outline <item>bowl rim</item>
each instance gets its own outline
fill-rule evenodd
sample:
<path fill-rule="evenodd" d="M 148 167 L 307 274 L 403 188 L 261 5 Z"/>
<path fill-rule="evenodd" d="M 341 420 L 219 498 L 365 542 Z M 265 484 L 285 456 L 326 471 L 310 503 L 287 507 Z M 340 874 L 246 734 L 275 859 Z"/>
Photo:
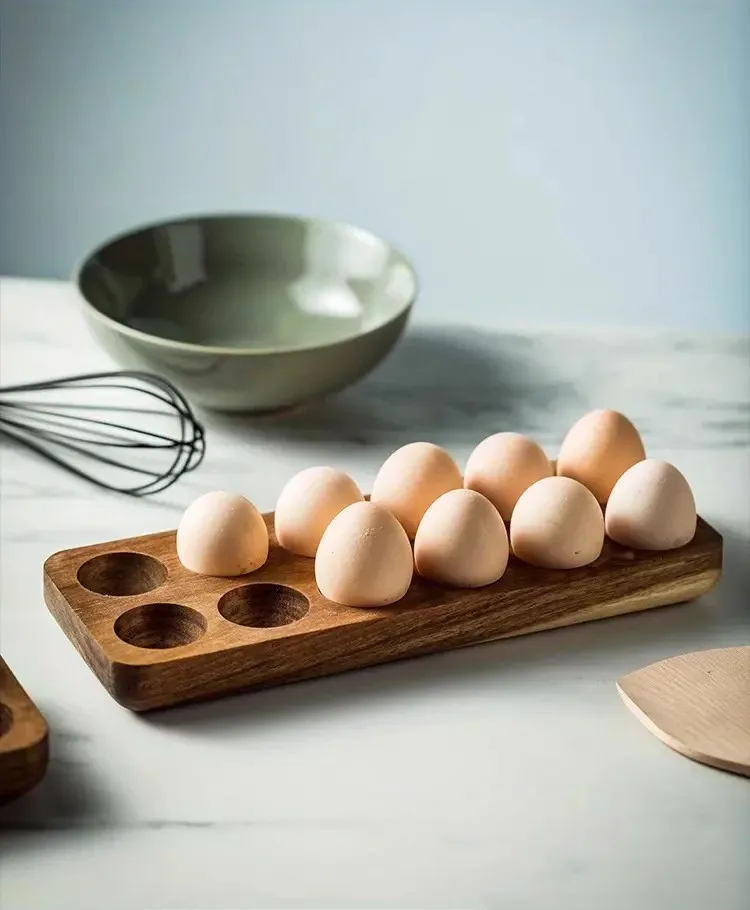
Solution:
<path fill-rule="evenodd" d="M 220 356 L 258 356 L 301 353 L 331 348 L 367 337 L 408 315 L 420 292 L 420 279 L 412 260 L 397 246 L 384 237 L 367 228 L 343 220 L 270 211 L 244 212 L 240 209 L 208 213 L 193 213 L 150 221 L 114 233 L 77 259 L 70 273 L 70 278 L 76 289 L 79 300 L 89 318 L 101 323 L 115 333 L 137 341 L 179 352 Z M 227 347 L 180 341 L 150 334 L 123 324 L 101 312 L 84 294 L 81 285 L 82 273 L 91 260 L 110 245 L 129 236 L 157 228 L 199 221 L 216 221 L 220 220 L 274 220 L 344 229 L 366 235 L 395 252 L 409 270 L 413 284 L 412 292 L 393 316 L 373 327 L 332 341 L 297 346 L 291 345 L 260 347 Z"/>

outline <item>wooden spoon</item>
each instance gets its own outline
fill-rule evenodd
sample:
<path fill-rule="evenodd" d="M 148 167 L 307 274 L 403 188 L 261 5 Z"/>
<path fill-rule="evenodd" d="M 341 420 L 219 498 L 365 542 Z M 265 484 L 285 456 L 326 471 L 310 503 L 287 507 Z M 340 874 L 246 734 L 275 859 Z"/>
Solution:
<path fill-rule="evenodd" d="M 750 776 L 750 645 L 700 651 L 677 656 L 658 662 L 620 678 L 617 682 L 617 688 L 625 703 L 646 728 L 673 749 L 693 760 L 735 773 Z"/>

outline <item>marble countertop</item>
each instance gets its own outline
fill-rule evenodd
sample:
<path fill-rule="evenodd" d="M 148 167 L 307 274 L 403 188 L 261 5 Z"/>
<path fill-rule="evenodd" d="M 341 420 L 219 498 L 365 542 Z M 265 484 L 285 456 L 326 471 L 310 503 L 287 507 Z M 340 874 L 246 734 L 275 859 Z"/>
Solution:
<path fill-rule="evenodd" d="M 623 332 L 502 334 L 502 319 L 470 327 L 430 325 L 424 305 L 393 355 L 358 386 L 316 406 L 262 418 L 207 416 L 207 458 L 199 470 L 154 500 L 132 501 L 98 490 L 13 446 L 0 447 L 0 650 L 51 724 L 51 760 L 48 775 L 36 790 L 0 812 L 0 906 L 15 910 L 168 910 L 263 908 L 444 908 L 744 910 L 749 887 L 750 789 L 746 780 L 687 761 L 650 736 L 623 706 L 613 684 L 619 674 L 686 650 L 750 642 L 750 338 Z M 718 588 L 697 602 L 139 717 L 112 702 L 46 611 L 41 594 L 41 563 L 54 550 L 174 527 L 184 506 L 198 493 L 221 486 L 239 489 L 266 511 L 291 473 L 314 462 L 343 466 L 367 489 L 385 455 L 404 442 L 430 438 L 462 460 L 483 436 L 505 428 L 529 432 L 553 454 L 570 422 L 595 405 L 622 409 L 640 426 L 650 453 L 675 461 L 693 485 L 700 512 L 725 535 L 725 571 Z M 85 333 L 68 284 L 4 279 L 0 287 L 0 378 L 3 384 L 112 366 Z"/>

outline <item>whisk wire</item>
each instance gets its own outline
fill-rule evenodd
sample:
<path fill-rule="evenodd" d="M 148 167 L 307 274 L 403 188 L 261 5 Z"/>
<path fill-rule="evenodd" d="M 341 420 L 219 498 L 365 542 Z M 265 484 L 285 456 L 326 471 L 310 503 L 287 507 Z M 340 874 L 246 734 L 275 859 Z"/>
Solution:
<path fill-rule="evenodd" d="M 20 384 L 0 388 L 0 432 L 70 472 L 102 488 L 140 497 L 165 490 L 187 473 L 196 469 L 205 457 L 205 431 L 182 393 L 166 379 L 146 372 L 125 370 L 74 375 L 55 380 Z M 112 403 L 53 401 L 35 401 L 31 396 L 37 393 L 61 390 L 129 393 L 157 400 L 168 407 L 124 406 Z M 67 455 L 74 455 L 94 463 L 151 479 L 135 485 L 109 481 L 77 465 Z M 81 412 L 131 414 L 135 420 L 157 417 L 177 425 L 170 431 L 129 424 L 100 417 L 84 416 Z M 167 464 L 155 470 L 140 461 L 132 463 L 113 456 L 118 451 L 125 455 L 149 452 L 159 453 L 168 458 Z"/>
<path fill-rule="evenodd" d="M 45 426 L 65 428 L 80 423 L 90 424 L 92 428 L 84 427 L 92 436 L 101 440 L 111 440 L 110 445 L 122 445 L 128 447 L 143 447 L 140 443 L 122 441 L 124 437 L 109 434 L 94 428 L 101 427 L 107 427 L 145 436 L 171 444 L 175 441 L 169 437 L 143 429 L 122 424 L 80 416 L 69 417 L 37 406 L 29 406 L 24 409 L 29 418 L 39 416 L 43 419 L 35 421 L 35 425 L 41 428 Z M 0 415 L 4 407 L 13 408 L 19 407 L 16 403 L 5 403 L 0 400 Z M 168 417 L 168 412 L 162 411 L 152 411 L 147 413 Z M 133 413 L 138 413 L 136 409 L 130 409 Z M 31 422 L 27 422 L 26 426 L 31 426 Z"/>

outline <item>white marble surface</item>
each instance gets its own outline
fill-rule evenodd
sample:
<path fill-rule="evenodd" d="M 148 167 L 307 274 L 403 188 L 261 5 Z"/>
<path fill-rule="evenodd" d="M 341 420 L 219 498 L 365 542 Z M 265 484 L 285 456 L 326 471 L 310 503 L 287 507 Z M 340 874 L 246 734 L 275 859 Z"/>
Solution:
<path fill-rule="evenodd" d="M 50 773 L 37 790 L 0 812 L 0 906 L 9 910 L 183 908 L 444 908 L 744 910 L 750 885 L 750 788 L 748 781 L 689 762 L 651 737 L 621 704 L 613 683 L 619 674 L 675 652 L 750 641 L 750 338 L 605 333 L 502 336 L 502 319 L 470 328 L 430 326 L 424 302 L 406 339 L 387 362 L 359 386 L 315 408 L 263 419 L 207 418 L 209 452 L 201 469 L 154 501 L 129 501 L 97 490 L 20 450 L 2 444 L 0 649 L 51 723 Z M 181 510 L 197 492 L 220 486 L 237 488 L 269 510 L 288 475 L 311 462 L 343 465 L 367 488 L 383 456 L 403 442 L 426 437 L 449 447 L 459 460 L 488 432 L 511 428 L 531 432 L 552 452 L 573 418 L 594 405 L 621 408 L 641 425 L 650 452 L 671 458 L 692 481 L 701 513 L 726 535 L 726 569 L 719 587 L 699 602 L 141 717 L 132 715 L 110 700 L 46 611 L 41 594 L 41 565 L 47 554 L 63 548 L 175 526 Z M 110 365 L 84 334 L 68 285 L 5 280 L 0 287 L 0 376 L 4 384 Z"/>

